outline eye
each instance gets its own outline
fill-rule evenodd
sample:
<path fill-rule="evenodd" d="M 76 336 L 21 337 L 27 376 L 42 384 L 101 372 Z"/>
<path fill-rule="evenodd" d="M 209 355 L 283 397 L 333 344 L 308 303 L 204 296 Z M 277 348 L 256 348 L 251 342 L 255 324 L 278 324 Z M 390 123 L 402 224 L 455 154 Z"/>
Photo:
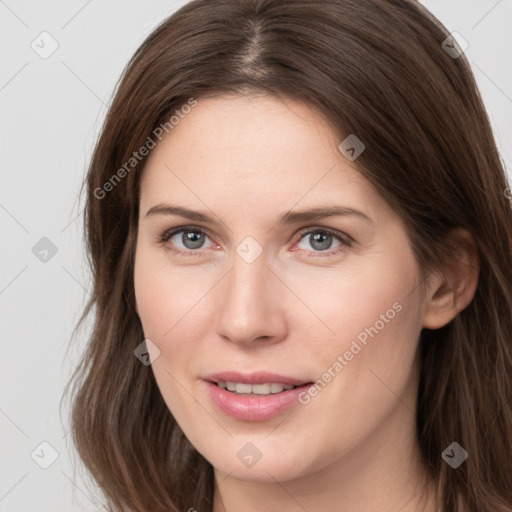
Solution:
<path fill-rule="evenodd" d="M 298 245 L 304 242 L 314 249 L 308 252 L 318 253 L 310 255 L 310 257 L 329 257 L 337 254 L 343 251 L 353 243 L 353 239 L 346 234 L 325 228 L 315 228 L 302 233 Z M 326 251 L 333 246 L 333 240 L 338 242 L 334 250 Z M 299 247 L 302 251 L 305 247 Z M 308 250 L 307 246 L 304 250 Z M 327 253 L 325 254 L 317 254 L 319 253 Z"/>
<path fill-rule="evenodd" d="M 201 252 L 197 249 L 202 249 L 206 239 L 209 238 L 206 232 L 199 228 L 187 226 L 173 229 L 164 232 L 158 239 L 159 243 L 166 244 L 167 248 L 173 252 L 184 254 L 192 254 Z M 170 242 L 170 245 L 165 243 Z"/>
<path fill-rule="evenodd" d="M 325 228 L 314 228 L 300 234 L 300 239 L 295 246 L 302 250 L 313 253 L 308 257 L 329 257 L 334 256 L 343 251 L 352 244 L 353 240 L 350 236 L 343 233 Z M 206 249 L 205 244 L 206 240 L 209 239 L 207 232 L 200 228 L 192 226 L 183 226 L 165 231 L 162 235 L 157 237 L 157 242 L 163 245 L 169 250 L 180 255 L 200 255 L 202 249 Z M 299 244 L 307 242 L 313 250 L 299 246 Z M 334 250 L 327 250 L 332 248 L 333 242 L 338 242 Z M 213 247 L 219 247 L 216 243 Z"/>

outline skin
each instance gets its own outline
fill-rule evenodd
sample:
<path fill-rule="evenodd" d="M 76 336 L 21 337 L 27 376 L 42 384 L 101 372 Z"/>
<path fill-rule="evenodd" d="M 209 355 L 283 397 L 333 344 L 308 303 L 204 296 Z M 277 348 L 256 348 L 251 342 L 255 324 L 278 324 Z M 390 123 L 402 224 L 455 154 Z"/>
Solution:
<path fill-rule="evenodd" d="M 416 396 L 419 376 L 418 341 L 422 327 L 439 328 L 448 322 L 473 299 L 478 273 L 472 257 L 473 241 L 461 231 L 461 251 L 472 265 L 457 265 L 453 273 L 433 274 L 423 281 L 402 220 L 347 158 L 337 148 L 341 141 L 323 119 L 307 106 L 289 99 L 257 95 L 202 99 L 150 154 L 141 182 L 140 213 L 134 275 L 137 310 L 145 334 L 161 351 L 151 366 L 164 400 L 191 443 L 214 466 L 215 484 L 214 512 L 324 510 L 362 511 L 416 511 L 419 506 L 419 491 L 431 489 L 422 479 L 426 476 L 415 433 Z M 374 325 L 397 301 L 403 307 L 307 405 L 298 404 L 272 420 L 253 422 L 234 419 L 221 412 L 207 394 L 202 376 L 231 369 L 242 372 L 270 371 L 314 382 L 322 377 L 364 329 Z M 282 226 L 274 224 L 281 213 L 328 205 L 350 206 L 370 218 L 340 216 Z M 173 215 L 145 215 L 150 208 L 162 202 L 202 211 L 218 220 L 212 225 Z M 157 240 L 168 229 L 183 226 L 201 228 L 207 234 L 199 250 L 185 246 L 180 232 L 164 243 Z M 326 250 L 304 231 L 329 228 L 355 240 L 350 245 L 333 238 Z M 253 237 L 264 252 L 250 264 L 237 254 L 236 247 L 248 236 Z M 260 460 L 250 468 L 241 463 L 236 453 L 249 441 L 263 454 Z M 428 498 L 425 510 L 437 511 L 433 498 Z M 197 253 L 177 255 L 169 247 Z"/>

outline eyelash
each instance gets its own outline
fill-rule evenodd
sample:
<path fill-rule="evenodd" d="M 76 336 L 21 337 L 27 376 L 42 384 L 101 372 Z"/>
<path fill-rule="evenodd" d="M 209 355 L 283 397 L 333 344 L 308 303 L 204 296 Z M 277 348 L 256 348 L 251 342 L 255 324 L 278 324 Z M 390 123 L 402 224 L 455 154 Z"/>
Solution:
<path fill-rule="evenodd" d="M 313 253 L 307 257 L 320 257 L 329 258 L 334 257 L 346 250 L 346 248 L 351 246 L 355 240 L 347 234 L 327 228 L 316 227 L 299 233 L 300 237 L 298 241 L 299 242 L 308 235 L 319 233 L 331 235 L 343 244 L 333 251 L 306 251 Z M 193 226 L 181 226 L 166 231 L 157 237 L 157 243 L 164 245 L 166 249 L 176 254 L 186 256 L 201 256 L 201 249 L 185 251 L 171 246 L 165 243 L 175 235 L 182 232 L 193 232 L 199 234 L 203 234 L 211 238 L 206 230 Z"/>

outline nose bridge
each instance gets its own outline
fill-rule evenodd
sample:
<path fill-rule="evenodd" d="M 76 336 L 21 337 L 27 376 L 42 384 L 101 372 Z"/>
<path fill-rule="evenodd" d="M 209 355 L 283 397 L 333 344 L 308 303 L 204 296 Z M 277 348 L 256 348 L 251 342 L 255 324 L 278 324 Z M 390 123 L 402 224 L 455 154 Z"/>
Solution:
<path fill-rule="evenodd" d="M 272 274 L 267 267 L 268 263 L 262 248 L 258 251 L 253 241 L 245 240 L 236 248 L 236 254 L 233 254 L 232 266 L 224 282 L 219 303 L 219 318 L 218 328 L 220 334 L 234 341 L 242 342 L 249 341 L 262 337 L 275 337 L 282 326 L 284 322 L 282 311 L 276 298 L 278 291 L 272 281 Z"/>
<path fill-rule="evenodd" d="M 230 290 L 228 294 L 238 298 L 238 302 L 245 301 L 252 301 L 262 296 L 265 292 L 265 288 L 268 284 L 268 275 L 269 271 L 267 267 L 268 259 L 268 252 L 264 251 L 263 245 L 250 235 L 242 239 L 235 248 L 232 260 L 232 269 L 229 281 Z"/>
<path fill-rule="evenodd" d="M 265 303 L 265 297 L 268 291 L 269 283 L 269 271 L 267 267 L 266 259 L 261 255 L 252 261 L 248 261 L 236 253 L 233 257 L 232 268 L 227 280 L 227 289 L 224 297 L 225 301 L 223 310 L 234 309 L 238 315 L 244 315 L 251 311 L 256 314 Z"/>

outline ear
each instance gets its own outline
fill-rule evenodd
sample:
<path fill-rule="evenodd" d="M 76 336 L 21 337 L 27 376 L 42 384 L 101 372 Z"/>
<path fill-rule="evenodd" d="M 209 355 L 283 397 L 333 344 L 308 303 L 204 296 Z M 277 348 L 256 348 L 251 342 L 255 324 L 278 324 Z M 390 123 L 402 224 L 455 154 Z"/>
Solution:
<path fill-rule="evenodd" d="M 455 248 L 454 255 L 446 264 L 446 269 L 441 273 L 432 273 L 427 280 L 426 293 L 426 308 L 422 326 L 429 329 L 439 329 L 447 324 L 461 311 L 467 307 L 473 298 L 477 287 L 479 274 L 479 261 L 477 245 L 472 234 L 462 228 L 458 228 L 449 233 L 450 245 Z"/>

